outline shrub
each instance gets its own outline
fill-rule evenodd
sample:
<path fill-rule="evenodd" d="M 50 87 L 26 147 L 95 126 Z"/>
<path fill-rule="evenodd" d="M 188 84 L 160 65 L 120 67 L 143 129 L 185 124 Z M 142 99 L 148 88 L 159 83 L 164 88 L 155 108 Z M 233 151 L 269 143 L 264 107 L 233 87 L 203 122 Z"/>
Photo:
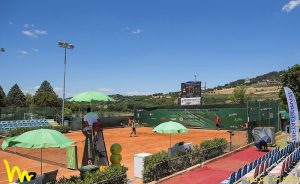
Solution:
<path fill-rule="evenodd" d="M 203 150 L 212 148 L 217 147 L 221 145 L 223 145 L 227 143 L 226 139 L 222 138 L 216 138 L 212 140 L 207 140 L 202 142 L 200 145 L 200 149 L 202 149 Z"/>
<path fill-rule="evenodd" d="M 17 136 L 26 132 L 33 130 L 40 129 L 40 128 L 47 129 L 51 129 L 56 130 L 62 133 L 68 133 L 70 129 L 68 126 L 44 126 L 42 127 L 35 127 L 23 128 L 19 128 L 13 129 L 6 133 L 5 132 L 5 136 L 10 137 Z"/>
<path fill-rule="evenodd" d="M 204 161 L 215 157 L 220 155 L 224 153 L 224 150 L 227 146 L 227 142 L 225 139 L 215 138 L 217 139 L 209 140 L 205 141 L 198 145 L 195 145 L 192 150 L 189 150 L 176 155 L 169 156 L 168 152 L 163 151 L 152 155 L 145 158 L 144 161 L 143 179 L 144 183 L 147 183 L 170 175 L 174 173 L 185 169 L 197 164 L 199 164 Z"/>
<path fill-rule="evenodd" d="M 126 184 L 127 182 L 127 177 L 126 173 L 128 169 L 125 167 L 124 166 L 120 167 L 113 167 L 109 166 L 104 172 L 100 172 L 100 171 L 86 173 L 84 176 L 84 178 L 82 178 L 79 176 L 71 176 L 69 179 L 65 178 L 64 177 L 55 182 L 55 184 Z"/>
<path fill-rule="evenodd" d="M 163 173 L 169 169 L 167 169 L 168 165 L 168 153 L 165 151 L 161 151 L 161 152 L 145 157 L 144 162 L 143 175 L 142 173 L 144 182 L 149 182 L 154 180 L 156 176 L 156 173 L 154 172 L 158 171 L 159 173 Z M 160 163 L 160 167 L 157 167 L 157 164 Z"/>

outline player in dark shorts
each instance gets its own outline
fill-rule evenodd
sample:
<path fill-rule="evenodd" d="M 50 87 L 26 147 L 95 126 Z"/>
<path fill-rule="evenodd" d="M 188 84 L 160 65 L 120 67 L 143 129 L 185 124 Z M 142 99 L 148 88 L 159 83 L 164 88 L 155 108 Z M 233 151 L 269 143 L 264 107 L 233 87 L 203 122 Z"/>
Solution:
<path fill-rule="evenodd" d="M 134 134 L 134 136 L 138 136 L 136 135 L 136 131 L 135 120 L 134 119 L 130 120 L 132 119 L 128 120 L 130 121 L 130 126 L 131 124 L 132 131 L 130 135 L 131 138 L 132 134 Z"/>

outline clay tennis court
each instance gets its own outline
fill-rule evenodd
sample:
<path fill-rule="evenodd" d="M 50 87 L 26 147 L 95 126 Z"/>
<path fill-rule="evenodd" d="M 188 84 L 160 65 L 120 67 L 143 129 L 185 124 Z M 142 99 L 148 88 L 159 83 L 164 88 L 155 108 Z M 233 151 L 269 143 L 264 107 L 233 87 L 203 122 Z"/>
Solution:
<path fill-rule="evenodd" d="M 117 143 L 121 144 L 123 148 L 121 154 L 123 158 L 121 164 L 125 165 L 128 169 L 127 175 L 131 182 L 134 178 L 134 155 L 138 153 L 156 153 L 162 150 L 167 150 L 170 144 L 170 137 L 166 134 L 153 133 L 151 128 L 142 127 L 144 128 L 137 128 L 138 137 L 130 137 L 131 129 L 129 128 L 119 128 L 105 129 L 104 134 L 108 155 L 110 157 L 110 153 L 109 149 L 112 144 Z M 7 159 L 11 167 L 15 165 L 19 166 L 21 170 L 33 171 L 39 174 L 40 172 L 40 150 L 13 148 L 9 148 L 8 152 L 0 151 L 0 184 L 8 183 L 6 171 L 4 166 L 3 159 Z M 71 175 L 78 175 L 80 172 L 67 169 L 62 166 L 66 163 L 65 149 L 43 149 L 43 159 L 46 163 L 43 164 L 43 172 L 59 169 L 58 178 L 63 176 L 68 177 Z M 172 134 L 172 145 L 180 141 L 191 142 L 194 144 L 198 144 L 205 140 L 216 138 L 224 138 L 229 141 L 230 137 L 229 133 L 225 130 L 215 130 L 193 129 L 189 129 L 189 133 L 177 134 Z M 78 147 L 78 166 L 80 167 L 82 158 L 85 138 L 79 130 L 65 135 L 76 142 Z M 240 140 L 240 134 L 236 134 L 235 140 Z M 23 156 L 17 155 L 19 154 L 23 154 Z"/>

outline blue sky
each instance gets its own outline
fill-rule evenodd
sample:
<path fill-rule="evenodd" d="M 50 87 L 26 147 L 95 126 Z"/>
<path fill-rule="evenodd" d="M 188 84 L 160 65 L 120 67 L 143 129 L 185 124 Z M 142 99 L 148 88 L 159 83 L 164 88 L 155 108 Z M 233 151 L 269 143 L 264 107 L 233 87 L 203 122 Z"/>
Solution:
<path fill-rule="evenodd" d="M 49 1 L 31 0 L 22 1 L 16 0 L 1 0 L 0 5 L 0 46 L 6 49 L 6 53 L 0 53 L 0 84 L 7 94 L 13 84 L 17 83 L 23 91 L 33 93 L 43 80 L 48 80 L 61 97 L 63 84 L 63 65 L 64 53 L 63 49 L 57 46 L 57 41 L 67 41 L 75 44 L 75 49 L 67 51 L 67 66 L 66 95 L 70 96 L 88 90 L 97 90 L 108 94 L 119 93 L 127 95 L 175 91 L 179 91 L 181 82 L 193 80 L 195 73 L 200 81 L 207 82 L 208 87 L 221 85 L 240 78 L 252 77 L 272 71 L 282 70 L 300 62 L 300 26 L 299 22 L 300 14 L 300 0 L 254 0 L 248 1 L 232 0 L 228 1 L 172 0 L 100 0 L 96 1 L 53 0 Z"/>

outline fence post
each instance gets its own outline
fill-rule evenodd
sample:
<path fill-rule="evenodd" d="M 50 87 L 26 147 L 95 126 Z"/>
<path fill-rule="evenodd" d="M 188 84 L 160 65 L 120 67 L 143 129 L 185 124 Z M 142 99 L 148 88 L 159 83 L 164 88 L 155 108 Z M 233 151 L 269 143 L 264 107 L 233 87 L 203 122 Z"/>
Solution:
<path fill-rule="evenodd" d="M 279 132 L 281 130 L 282 132 L 283 128 L 281 125 L 281 121 L 279 109 L 279 104 L 277 107 L 277 121 L 278 119 L 277 123 L 277 127 L 278 127 L 277 131 Z"/>
<path fill-rule="evenodd" d="M 261 126 L 261 109 L 260 102 L 258 102 L 259 104 L 259 110 L 258 108 L 259 112 L 259 126 Z"/>
<path fill-rule="evenodd" d="M 235 131 L 232 130 L 227 131 L 230 133 L 230 137 L 229 150 L 231 153 L 232 149 L 232 136 L 234 135 L 233 132 Z"/>

